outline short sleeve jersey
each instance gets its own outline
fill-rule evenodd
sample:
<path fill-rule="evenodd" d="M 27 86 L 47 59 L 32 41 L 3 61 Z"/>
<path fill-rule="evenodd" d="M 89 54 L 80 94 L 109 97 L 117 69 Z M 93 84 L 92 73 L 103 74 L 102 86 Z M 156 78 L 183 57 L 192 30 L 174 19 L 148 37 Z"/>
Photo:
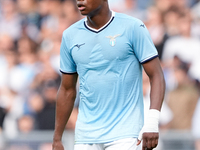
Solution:
<path fill-rule="evenodd" d="M 142 73 L 142 64 L 158 56 L 157 51 L 153 43 L 146 27 L 142 21 L 124 14 L 112 12 L 112 17 L 107 24 L 100 29 L 96 30 L 88 26 L 85 19 L 83 19 L 74 24 L 64 31 L 60 51 L 61 58 L 60 65 L 60 71 L 63 73 L 73 73 L 78 72 L 80 85 L 79 91 L 80 97 L 79 112 L 75 132 L 75 143 L 103 143 L 130 137 L 137 137 L 143 125 L 143 120 L 144 116 L 143 111 Z"/>

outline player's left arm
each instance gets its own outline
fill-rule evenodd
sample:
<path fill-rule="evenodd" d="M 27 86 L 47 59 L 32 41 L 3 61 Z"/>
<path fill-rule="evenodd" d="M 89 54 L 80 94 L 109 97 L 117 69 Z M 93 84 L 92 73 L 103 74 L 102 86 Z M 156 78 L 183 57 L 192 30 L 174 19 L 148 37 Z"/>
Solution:
<path fill-rule="evenodd" d="M 153 59 L 143 64 L 142 64 L 145 71 L 149 78 L 151 87 L 150 96 L 151 103 L 150 104 L 150 109 L 155 109 L 159 111 L 161 110 L 162 104 L 164 98 L 165 88 L 165 82 L 163 72 L 161 67 L 159 58 L 157 57 Z"/>
<path fill-rule="evenodd" d="M 158 143 L 159 134 L 158 131 L 159 115 L 161 110 L 162 104 L 164 98 L 165 88 L 165 82 L 163 72 L 161 67 L 160 62 L 158 57 L 155 58 L 147 62 L 142 64 L 145 71 L 149 78 L 150 82 L 151 89 L 150 92 L 150 108 L 147 120 L 145 125 L 144 123 L 143 131 L 141 131 L 142 135 L 141 134 L 143 141 L 142 150 L 144 150 L 147 148 L 151 150 L 152 149 L 156 147 Z M 141 141 L 142 140 L 138 141 L 138 145 L 139 145 Z"/>

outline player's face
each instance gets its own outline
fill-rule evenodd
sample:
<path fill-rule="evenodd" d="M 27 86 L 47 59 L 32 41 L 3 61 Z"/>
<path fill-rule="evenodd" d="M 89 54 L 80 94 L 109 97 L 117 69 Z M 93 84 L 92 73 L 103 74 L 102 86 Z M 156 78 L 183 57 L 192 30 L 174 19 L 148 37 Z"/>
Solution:
<path fill-rule="evenodd" d="M 104 0 L 77 0 L 77 4 L 78 8 L 82 15 L 86 15 L 91 17 L 97 14 L 98 14 L 99 10 L 101 10 L 103 8 L 103 4 Z"/>

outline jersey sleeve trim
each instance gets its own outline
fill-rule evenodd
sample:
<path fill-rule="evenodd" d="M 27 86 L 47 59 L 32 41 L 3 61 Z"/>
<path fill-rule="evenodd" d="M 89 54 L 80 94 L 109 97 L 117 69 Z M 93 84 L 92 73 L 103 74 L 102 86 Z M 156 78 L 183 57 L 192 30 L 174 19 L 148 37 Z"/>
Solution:
<path fill-rule="evenodd" d="M 143 64 L 159 56 L 158 55 L 157 53 L 156 55 L 152 56 L 149 57 L 141 61 L 140 63 Z"/>
<path fill-rule="evenodd" d="M 65 72 L 61 70 L 59 71 L 63 74 L 76 74 L 78 72 Z"/>

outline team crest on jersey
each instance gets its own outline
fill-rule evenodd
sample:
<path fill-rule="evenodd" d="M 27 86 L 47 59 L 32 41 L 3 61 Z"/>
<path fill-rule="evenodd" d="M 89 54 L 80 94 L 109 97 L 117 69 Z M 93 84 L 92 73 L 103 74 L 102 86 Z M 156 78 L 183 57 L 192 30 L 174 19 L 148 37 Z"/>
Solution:
<path fill-rule="evenodd" d="M 122 34 L 116 34 L 118 35 L 111 36 L 107 36 L 105 37 L 110 39 L 110 44 L 111 46 L 115 46 L 116 42 L 116 38 L 120 36 Z"/>

